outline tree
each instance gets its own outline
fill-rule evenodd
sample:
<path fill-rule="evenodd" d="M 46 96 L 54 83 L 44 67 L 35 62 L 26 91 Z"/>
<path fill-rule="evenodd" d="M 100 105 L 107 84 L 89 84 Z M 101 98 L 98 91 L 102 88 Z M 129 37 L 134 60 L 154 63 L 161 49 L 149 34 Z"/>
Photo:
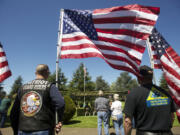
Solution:
<path fill-rule="evenodd" d="M 117 90 L 116 89 L 116 82 L 112 82 L 110 86 L 110 90 L 113 91 Z"/>
<path fill-rule="evenodd" d="M 73 77 L 69 84 L 69 90 L 78 91 L 84 91 L 84 68 L 83 63 L 80 63 L 80 64 L 77 70 L 73 73 Z M 86 68 L 85 81 L 85 90 L 87 91 L 91 91 L 95 89 L 95 84 L 92 80 L 91 82 L 91 76 L 90 78 L 88 71 L 87 73 L 87 69 Z"/>
<path fill-rule="evenodd" d="M 23 82 L 22 84 L 23 80 L 21 76 L 18 76 L 16 80 L 14 82 L 11 89 L 10 96 L 12 96 L 17 93 L 20 88 L 23 84 Z"/>
<path fill-rule="evenodd" d="M 0 92 L 4 91 L 3 90 L 3 86 L 2 85 L 4 84 L 0 83 Z"/>
<path fill-rule="evenodd" d="M 166 81 L 163 73 L 162 74 L 160 80 L 160 87 L 167 91 L 169 91 L 169 89 Z"/>
<path fill-rule="evenodd" d="M 95 90 L 101 90 L 106 91 L 110 90 L 110 86 L 109 85 L 102 77 L 103 76 L 98 76 L 96 79 L 96 86 Z"/>
<path fill-rule="evenodd" d="M 60 91 L 63 91 L 67 89 L 66 87 L 67 79 L 64 74 L 59 67 L 58 78 L 58 87 Z M 56 72 L 52 73 L 54 74 L 50 74 L 47 80 L 50 82 L 55 83 L 56 81 Z"/>
<path fill-rule="evenodd" d="M 120 75 L 117 79 L 115 83 L 115 89 L 118 91 L 126 91 L 130 90 L 134 87 L 138 86 L 137 81 L 130 76 L 128 72 L 124 72 L 120 73 Z"/>

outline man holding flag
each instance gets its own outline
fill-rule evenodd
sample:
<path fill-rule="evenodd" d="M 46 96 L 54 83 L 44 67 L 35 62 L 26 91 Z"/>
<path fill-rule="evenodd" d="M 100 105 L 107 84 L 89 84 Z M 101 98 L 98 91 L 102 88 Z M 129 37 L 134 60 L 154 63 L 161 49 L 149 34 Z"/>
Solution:
<path fill-rule="evenodd" d="M 140 85 L 139 87 L 135 88 L 128 94 L 123 112 L 125 113 L 125 123 L 124 121 L 125 133 L 126 135 L 130 135 L 132 127 L 132 118 L 134 117 L 135 121 L 136 135 L 172 135 L 171 129 L 173 124 L 175 108 L 174 103 L 170 95 L 164 90 L 157 86 L 152 83 L 153 74 L 153 70 L 150 67 L 146 66 L 142 66 L 141 65 L 139 74 L 138 81 Z"/>

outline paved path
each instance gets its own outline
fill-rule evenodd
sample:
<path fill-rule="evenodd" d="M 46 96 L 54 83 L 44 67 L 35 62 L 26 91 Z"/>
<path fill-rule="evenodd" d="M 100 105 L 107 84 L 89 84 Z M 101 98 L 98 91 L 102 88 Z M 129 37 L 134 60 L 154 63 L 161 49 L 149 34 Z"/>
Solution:
<path fill-rule="evenodd" d="M 57 134 L 60 135 L 97 135 L 97 129 L 95 128 L 63 128 L 61 133 Z M 7 128 L 0 128 L 0 133 L 1 131 L 0 135 L 13 135 L 12 129 L 9 127 Z M 172 130 L 174 134 L 175 135 L 180 135 L 180 127 L 173 127 Z M 113 128 L 110 128 L 110 135 L 115 135 L 115 132 Z M 132 135 L 135 135 L 135 130 L 133 130 Z"/>

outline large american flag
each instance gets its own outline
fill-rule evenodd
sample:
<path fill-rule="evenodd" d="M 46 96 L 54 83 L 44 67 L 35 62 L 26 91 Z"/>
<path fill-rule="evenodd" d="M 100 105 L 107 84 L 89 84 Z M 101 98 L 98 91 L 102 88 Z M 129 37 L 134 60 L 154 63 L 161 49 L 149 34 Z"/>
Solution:
<path fill-rule="evenodd" d="M 8 66 L 8 61 L 7 63 L 6 55 L 0 42 L 0 83 L 6 79 L 11 76 L 11 72 Z"/>
<path fill-rule="evenodd" d="M 149 40 L 151 44 L 151 53 L 153 57 L 154 63 L 154 68 L 159 69 L 157 68 L 161 68 L 162 69 L 166 80 L 172 97 L 175 102 L 178 106 L 180 108 L 180 58 L 176 52 L 173 49 L 166 41 L 160 33 L 155 29 L 154 28 L 152 34 L 149 38 Z M 179 108 L 176 113 L 177 113 L 178 118 L 180 123 L 180 110 Z"/>
<path fill-rule="evenodd" d="M 144 52 L 146 43 L 146 39 L 149 37 L 158 17 L 159 12 L 159 8 L 155 7 L 150 7 L 138 5 L 129 5 L 125 6 L 115 7 L 103 9 L 97 9 L 92 11 L 88 10 L 73 10 L 65 9 L 63 17 L 63 28 L 61 48 L 60 59 L 73 58 L 80 58 L 95 57 L 99 57 L 103 59 L 113 68 L 130 72 L 138 76 L 138 68 L 141 62 L 142 56 Z"/>

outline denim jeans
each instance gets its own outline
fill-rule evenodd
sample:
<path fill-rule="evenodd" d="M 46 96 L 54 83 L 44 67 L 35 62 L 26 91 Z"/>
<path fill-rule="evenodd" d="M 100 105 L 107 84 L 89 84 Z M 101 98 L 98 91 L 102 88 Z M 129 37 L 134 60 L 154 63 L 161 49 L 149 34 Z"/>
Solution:
<path fill-rule="evenodd" d="M 115 129 L 116 135 L 120 135 L 119 129 L 121 131 L 121 135 L 124 135 L 123 120 L 123 116 L 124 115 L 120 114 L 118 115 L 117 116 L 117 121 L 115 120 L 113 120 L 114 125 Z"/>
<path fill-rule="evenodd" d="M 0 128 L 3 128 L 7 117 L 7 113 L 2 113 L 0 114 L 1 116 Z"/>
<path fill-rule="evenodd" d="M 49 131 L 47 130 L 43 131 L 39 131 L 33 132 L 28 132 L 18 131 L 18 135 L 49 135 Z"/>
<path fill-rule="evenodd" d="M 109 128 L 108 117 L 108 112 L 102 111 L 98 111 L 97 115 L 98 117 L 98 135 L 102 135 L 102 121 L 104 124 L 104 129 L 105 135 L 109 135 L 109 130 L 108 132 Z"/>

